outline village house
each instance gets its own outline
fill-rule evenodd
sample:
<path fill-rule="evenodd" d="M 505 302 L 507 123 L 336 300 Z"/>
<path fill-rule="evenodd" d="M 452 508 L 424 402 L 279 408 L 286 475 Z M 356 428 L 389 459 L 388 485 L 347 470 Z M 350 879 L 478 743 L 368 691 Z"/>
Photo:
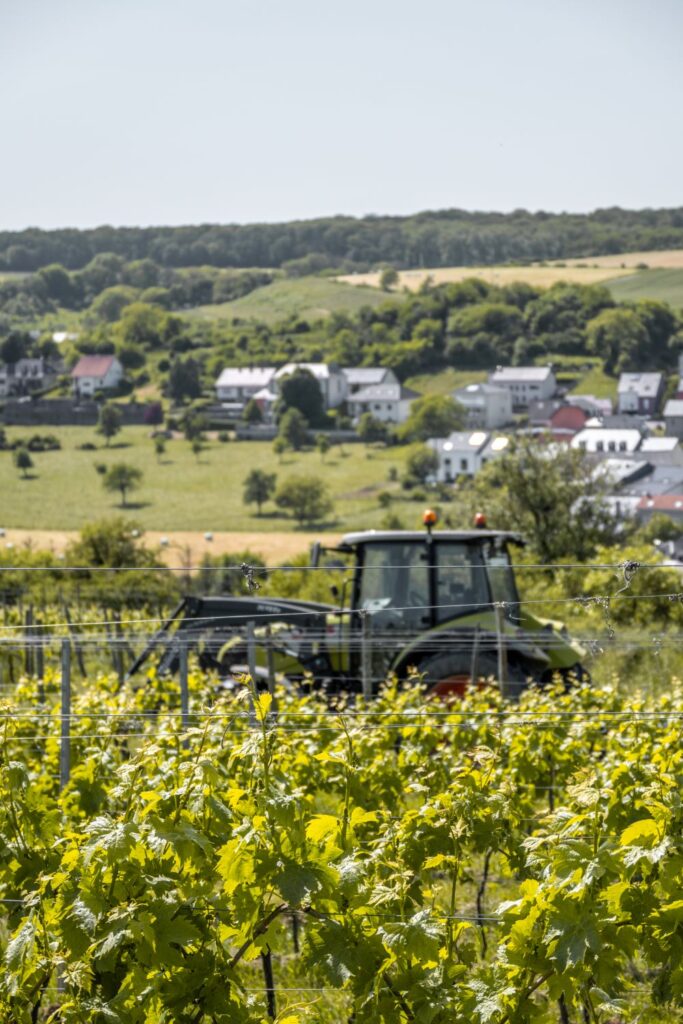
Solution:
<path fill-rule="evenodd" d="M 12 364 L 0 363 L 0 397 L 21 396 L 40 389 L 45 386 L 46 368 L 44 358 L 23 358 Z"/>
<path fill-rule="evenodd" d="M 509 424 L 513 417 L 511 392 L 507 389 L 488 383 L 474 383 L 453 391 L 452 396 L 466 411 L 466 423 L 468 427 L 484 429 L 495 429 Z"/>
<path fill-rule="evenodd" d="M 665 405 L 663 413 L 667 434 L 679 438 L 683 438 L 683 399 L 676 398 L 668 400 Z"/>
<path fill-rule="evenodd" d="M 680 523 L 683 519 L 683 487 L 678 493 L 644 497 L 638 502 L 636 509 L 636 516 L 643 522 L 648 522 L 655 514 L 663 514 Z"/>
<path fill-rule="evenodd" d="M 567 404 L 582 408 L 590 416 L 610 416 L 613 411 L 613 404 L 610 398 L 599 398 L 590 394 L 568 394 L 565 399 Z"/>
<path fill-rule="evenodd" d="M 581 449 L 591 454 L 622 453 L 631 453 L 637 450 L 642 440 L 642 433 L 637 429 L 611 429 L 599 426 L 586 426 L 573 436 L 570 443 L 572 447 Z"/>
<path fill-rule="evenodd" d="M 348 397 L 347 402 L 349 414 L 355 423 L 365 413 L 370 413 L 374 418 L 383 422 L 399 424 L 406 421 L 410 413 L 410 409 L 413 401 L 420 397 L 419 393 L 396 382 L 392 383 L 370 385 L 360 389 Z"/>
<path fill-rule="evenodd" d="M 427 443 L 437 454 L 439 461 L 438 469 L 434 475 L 435 481 L 448 483 L 453 482 L 460 476 L 474 477 L 484 464 L 491 459 L 503 453 L 509 447 L 509 438 L 500 435 L 494 436 L 483 430 L 473 432 L 454 432 L 446 438 L 431 438 Z"/>
<path fill-rule="evenodd" d="M 222 403 L 234 403 L 243 407 L 261 390 L 268 387 L 273 378 L 276 371 L 275 367 L 267 366 L 254 366 L 250 367 L 228 367 L 223 369 L 215 383 L 217 400 Z"/>
<path fill-rule="evenodd" d="M 552 398 L 557 390 L 557 382 L 551 366 L 543 367 L 499 367 L 489 375 L 489 384 L 504 388 L 510 392 L 514 412 L 528 410 L 530 403 L 536 401 L 542 401 Z"/>
<path fill-rule="evenodd" d="M 123 366 L 114 355 L 85 355 L 80 358 L 70 373 L 74 393 L 76 397 L 90 397 L 99 391 L 111 391 L 116 389 L 124 378 Z"/>
<path fill-rule="evenodd" d="M 645 416 L 651 416 L 655 415 L 659 407 L 664 388 L 664 379 L 662 373 L 652 372 L 650 373 L 621 373 L 618 384 L 618 412 L 622 414 L 637 414 Z"/>

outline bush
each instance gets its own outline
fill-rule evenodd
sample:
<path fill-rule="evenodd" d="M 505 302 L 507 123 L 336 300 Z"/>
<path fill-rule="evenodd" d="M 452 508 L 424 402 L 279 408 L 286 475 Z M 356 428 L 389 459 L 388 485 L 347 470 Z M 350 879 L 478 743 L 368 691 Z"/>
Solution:
<path fill-rule="evenodd" d="M 107 471 L 107 465 L 102 463 L 95 463 L 94 466 L 97 473 L 101 475 L 105 475 Z"/>
<path fill-rule="evenodd" d="M 231 439 L 228 431 L 222 430 L 217 434 L 217 440 L 221 443 L 229 443 Z"/>
<path fill-rule="evenodd" d="M 90 442 L 84 442 L 78 446 L 79 450 L 88 451 L 94 451 L 98 448 L 94 443 Z"/>

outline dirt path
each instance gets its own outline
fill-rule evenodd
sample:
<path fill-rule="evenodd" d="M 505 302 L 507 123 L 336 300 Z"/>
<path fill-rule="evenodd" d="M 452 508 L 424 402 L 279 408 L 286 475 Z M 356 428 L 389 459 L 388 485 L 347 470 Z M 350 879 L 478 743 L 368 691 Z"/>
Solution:
<path fill-rule="evenodd" d="M 282 564 L 297 556 L 308 552 L 312 542 L 321 537 L 320 533 L 288 532 L 228 532 L 214 533 L 210 541 L 202 532 L 184 531 L 172 532 L 144 531 L 144 543 L 150 548 L 158 550 L 163 558 L 169 565 L 179 567 L 198 564 L 204 554 L 217 554 L 240 552 L 248 550 L 260 556 L 270 565 Z M 12 544 L 16 547 L 29 546 L 36 550 L 51 550 L 58 554 L 63 553 L 69 542 L 77 537 L 77 531 L 63 531 L 7 529 L 0 539 L 0 568 L 4 546 Z M 324 534 L 327 543 L 334 543 L 340 535 Z M 169 540 L 167 545 L 161 545 L 162 538 Z"/>

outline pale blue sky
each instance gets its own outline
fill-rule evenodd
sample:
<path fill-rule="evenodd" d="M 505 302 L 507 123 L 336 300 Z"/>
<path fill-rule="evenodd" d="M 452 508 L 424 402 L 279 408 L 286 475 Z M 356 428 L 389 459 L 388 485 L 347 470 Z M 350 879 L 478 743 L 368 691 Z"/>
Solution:
<path fill-rule="evenodd" d="M 393 0 L 17 0 L 0 0 L 0 227 L 272 221 L 342 213 L 406 213 L 428 208 L 585 210 L 611 205 L 634 207 L 683 205 L 683 138 L 679 120 L 683 103 L 683 2 L 679 0 Z"/>

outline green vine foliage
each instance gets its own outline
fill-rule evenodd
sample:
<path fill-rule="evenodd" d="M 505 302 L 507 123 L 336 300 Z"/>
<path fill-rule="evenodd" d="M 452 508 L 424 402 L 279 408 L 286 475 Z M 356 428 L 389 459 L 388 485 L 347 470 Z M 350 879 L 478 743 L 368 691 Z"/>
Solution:
<path fill-rule="evenodd" d="M 316 695 L 254 694 L 246 684 L 235 695 L 220 695 L 214 681 L 195 670 L 190 677 L 192 722 L 183 733 L 176 686 L 153 676 L 134 693 L 106 674 L 81 686 L 74 699 L 71 781 L 59 790 L 59 678 L 24 679 L 2 709 L 3 742 L 0 775 L 1 1020 L 25 1024 L 46 1020 L 68 1024 L 252 1024 L 275 1019 L 281 1024 L 398 1024 L 525 1024 L 532 1021 L 614 1022 L 679 1020 L 683 1003 L 683 751 L 680 740 L 683 691 L 674 679 L 661 697 L 621 694 L 618 686 L 527 692 L 517 704 L 505 704 L 494 689 L 479 689 L 452 706 L 426 701 L 418 685 L 400 690 L 390 684 L 375 702 L 331 706 Z"/>

